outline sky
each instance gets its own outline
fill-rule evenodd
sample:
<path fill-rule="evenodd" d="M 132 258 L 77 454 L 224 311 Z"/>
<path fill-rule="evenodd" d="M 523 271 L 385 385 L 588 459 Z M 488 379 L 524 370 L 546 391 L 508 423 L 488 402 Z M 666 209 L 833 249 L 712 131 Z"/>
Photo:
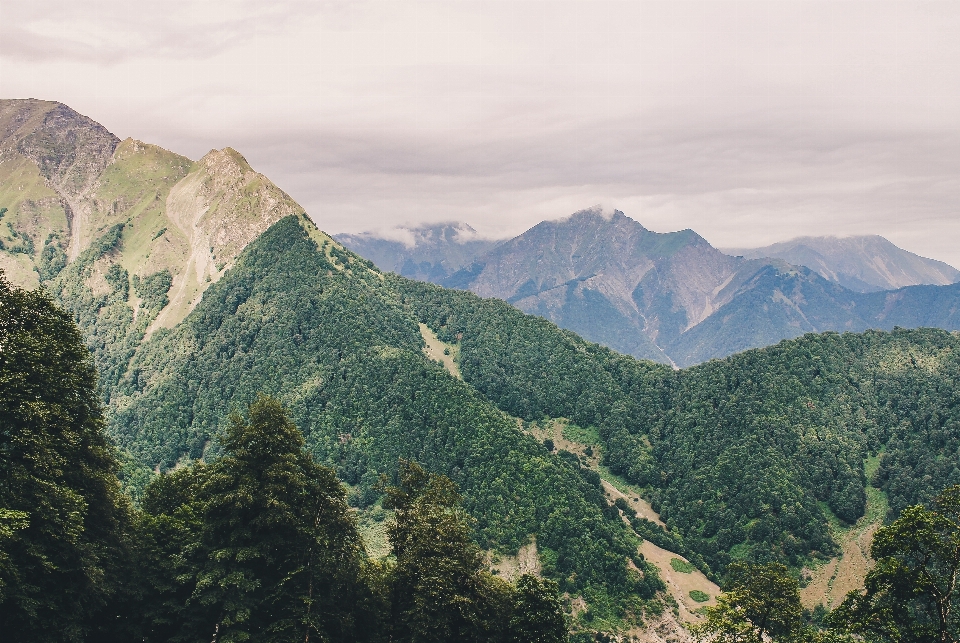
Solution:
<path fill-rule="evenodd" d="M 802 235 L 880 234 L 912 252 L 960 265 L 960 3 L 868 0 L 648 1 L 452 0 L 257 0 L 0 0 L 0 97 L 58 100 L 99 122 L 117 135 L 151 142 L 196 159 L 214 148 L 232 147 L 296 199 L 326 232 L 353 232 L 426 222 L 464 221 L 491 238 L 514 235 L 545 219 L 554 219 L 597 204 L 620 210 L 658 233 L 691 227 L 718 247 L 756 247 Z"/>

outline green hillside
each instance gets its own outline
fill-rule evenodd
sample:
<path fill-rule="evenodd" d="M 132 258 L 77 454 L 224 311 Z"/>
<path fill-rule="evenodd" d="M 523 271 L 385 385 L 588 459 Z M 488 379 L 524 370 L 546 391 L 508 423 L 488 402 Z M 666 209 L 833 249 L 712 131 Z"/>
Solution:
<path fill-rule="evenodd" d="M 144 472 L 148 469 L 165 470 L 219 454 L 214 437 L 231 411 L 248 405 L 261 391 L 283 400 L 317 461 L 334 466 L 342 479 L 357 489 L 360 504 L 378 501 L 374 486 L 380 475 L 395 476 L 400 458 L 412 459 L 455 480 L 464 496 L 464 507 L 476 520 L 474 536 L 482 547 L 512 555 L 535 536 L 546 575 L 559 580 L 562 591 L 585 595 L 599 617 L 640 619 L 662 586 L 655 569 L 636 556 L 639 541 L 606 504 L 595 476 L 550 452 L 518 427 L 517 421 L 425 356 L 417 319 L 403 306 L 400 294 L 366 261 L 328 241 L 305 216 L 284 218 L 246 248 L 230 271 L 207 290 L 202 301 L 177 328 L 155 332 L 141 347 L 115 339 L 91 342 L 99 366 L 107 375 L 103 380 L 110 432 Z M 130 320 L 133 312 L 125 303 L 126 275 L 118 271 L 112 294 L 73 307 L 77 311 L 94 308 L 119 320 Z M 108 238 L 75 264 L 80 266 L 112 241 Z"/>
<path fill-rule="evenodd" d="M 642 487 L 663 520 L 717 572 L 737 558 L 784 561 L 794 567 L 836 551 L 828 522 L 832 517 L 851 524 L 864 514 L 867 485 L 874 485 L 887 493 L 893 518 L 906 506 L 927 501 L 948 485 L 960 483 L 960 406 L 957 397 L 960 339 L 956 334 L 930 329 L 814 334 L 678 371 L 625 357 L 587 342 L 540 319 L 526 316 L 504 303 L 429 285 L 397 280 L 406 304 L 445 341 L 457 343 L 462 377 L 505 411 L 527 419 L 568 416 L 579 425 L 596 427 L 601 438 L 604 465 Z M 880 453 L 880 464 L 873 478 L 866 477 L 864 460 Z"/>

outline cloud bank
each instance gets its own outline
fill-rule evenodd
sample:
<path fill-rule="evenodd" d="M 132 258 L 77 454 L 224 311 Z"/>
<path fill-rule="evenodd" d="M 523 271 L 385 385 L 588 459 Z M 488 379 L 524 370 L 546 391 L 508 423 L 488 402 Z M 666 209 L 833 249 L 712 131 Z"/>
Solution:
<path fill-rule="evenodd" d="M 0 7 L 0 95 L 61 100 L 124 136 L 133 136 L 197 158 L 213 147 L 233 146 L 305 206 L 322 227 L 331 232 L 384 228 L 406 223 L 464 220 L 486 236 L 515 234 L 545 218 L 557 218 L 598 203 L 617 208 L 655 231 L 693 228 L 717 246 L 763 245 L 802 234 L 881 234 L 911 251 L 960 265 L 960 81 L 960 5 L 954 2 L 789 1 L 632 1 L 283 2 L 279 3 L 182 1 L 127 3 L 112 0 L 63 2 L 6 0 Z"/>

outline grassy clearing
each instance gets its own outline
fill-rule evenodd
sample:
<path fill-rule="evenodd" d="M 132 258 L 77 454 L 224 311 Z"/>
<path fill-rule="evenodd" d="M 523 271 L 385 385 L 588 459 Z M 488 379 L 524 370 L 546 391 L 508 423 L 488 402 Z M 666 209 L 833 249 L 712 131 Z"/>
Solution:
<path fill-rule="evenodd" d="M 565 439 L 586 446 L 593 448 L 598 448 L 601 443 L 600 437 L 595 427 L 583 427 L 570 423 L 562 424 L 562 434 Z"/>
<path fill-rule="evenodd" d="M 679 558 L 673 557 L 670 561 L 670 565 L 672 569 L 680 573 L 689 574 L 695 571 L 696 567 L 688 562 Z"/>
<path fill-rule="evenodd" d="M 379 560 L 386 558 L 392 555 L 387 531 L 387 527 L 393 511 L 385 510 L 378 504 L 366 509 L 357 511 L 357 522 L 358 528 L 368 554 L 372 559 Z"/>
<path fill-rule="evenodd" d="M 808 584 L 801 591 L 801 601 L 809 610 L 821 604 L 830 609 L 840 603 L 848 592 L 862 587 L 866 574 L 873 566 L 870 550 L 875 532 L 882 524 L 888 510 L 887 496 L 879 489 L 867 486 L 866 490 L 867 504 L 864 516 L 851 526 L 842 524 L 832 513 L 825 512 L 830 523 L 833 535 L 841 547 L 841 554 L 823 564 L 806 568 L 802 572 Z M 875 471 L 879 458 L 868 458 L 865 469 Z"/>
<path fill-rule="evenodd" d="M 450 374 L 459 379 L 463 379 L 456 361 L 459 350 L 458 346 L 442 342 L 432 330 L 427 327 L 425 323 L 420 323 L 419 328 L 426 345 L 424 349 L 425 354 L 432 360 L 440 362 Z"/>

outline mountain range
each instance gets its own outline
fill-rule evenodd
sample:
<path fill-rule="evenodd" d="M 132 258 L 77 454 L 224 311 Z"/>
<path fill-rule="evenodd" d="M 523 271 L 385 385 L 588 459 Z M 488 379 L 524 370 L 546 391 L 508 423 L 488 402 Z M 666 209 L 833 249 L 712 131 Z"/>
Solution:
<path fill-rule="evenodd" d="M 134 503 L 152 478 L 221 455 L 218 438 L 230 414 L 265 393 L 282 401 L 316 461 L 332 468 L 346 487 L 371 557 L 385 553 L 381 476 L 394 480 L 401 460 L 413 460 L 456 481 L 491 569 L 508 576 L 525 569 L 558 581 L 573 629 L 636 635 L 651 641 L 687 640 L 681 622 L 695 620 L 702 601 L 712 606 L 724 569 L 735 560 L 779 561 L 828 589 L 811 595 L 806 606 L 831 605 L 833 587 L 861 586 L 865 567 L 848 569 L 840 551 L 909 505 L 930 500 L 945 485 L 960 483 L 960 408 L 954 384 L 960 372 L 960 336 L 935 329 L 808 334 L 786 342 L 781 335 L 837 325 L 944 326 L 956 316 L 957 286 L 913 286 L 863 294 L 781 260 L 748 259 L 722 253 L 691 231 L 655 234 L 622 214 L 584 211 L 445 264 L 444 244 L 470 242 L 469 229 L 456 225 L 431 240 L 445 282 L 482 291 L 482 296 L 385 272 L 320 230 L 297 203 L 230 148 L 212 151 L 197 162 L 134 139 L 121 140 L 59 102 L 0 100 L 0 266 L 9 280 L 30 288 L 40 285 L 72 316 L 93 356 L 109 434 L 124 459 L 120 480 Z M 635 352 L 687 364 L 748 345 L 778 344 L 679 370 L 609 350 L 545 319 L 550 314 L 593 333 L 598 319 L 611 319 Z"/>
<path fill-rule="evenodd" d="M 419 263 L 421 243 L 395 244 L 392 260 L 383 267 L 414 278 L 425 278 L 450 288 L 468 289 L 482 296 L 501 298 L 523 310 L 546 318 L 585 337 L 636 357 L 686 366 L 812 332 L 845 331 L 927 325 L 953 330 L 959 328 L 957 271 L 947 265 L 903 251 L 881 237 L 803 239 L 736 255 L 719 251 L 692 230 L 669 233 L 654 233 L 618 210 L 609 215 L 594 207 L 560 220 L 542 222 L 513 239 L 502 241 L 466 261 L 467 249 L 453 237 L 433 236 L 454 249 L 447 260 L 435 240 L 428 245 L 432 264 L 446 266 L 431 277 L 408 271 Z M 372 235 L 337 237 L 362 255 L 377 246 Z M 459 264 L 463 267 L 448 276 L 441 276 Z M 382 255 L 367 254 L 375 263 Z"/>
<path fill-rule="evenodd" d="M 826 279 L 858 292 L 873 292 L 883 290 L 892 290 L 913 285 L 950 285 L 960 280 L 960 271 L 943 262 L 925 258 L 900 248 L 881 236 L 833 237 L 802 237 L 760 248 L 724 248 L 723 252 L 751 259 L 778 258 L 792 264 L 804 266 L 813 270 Z"/>

